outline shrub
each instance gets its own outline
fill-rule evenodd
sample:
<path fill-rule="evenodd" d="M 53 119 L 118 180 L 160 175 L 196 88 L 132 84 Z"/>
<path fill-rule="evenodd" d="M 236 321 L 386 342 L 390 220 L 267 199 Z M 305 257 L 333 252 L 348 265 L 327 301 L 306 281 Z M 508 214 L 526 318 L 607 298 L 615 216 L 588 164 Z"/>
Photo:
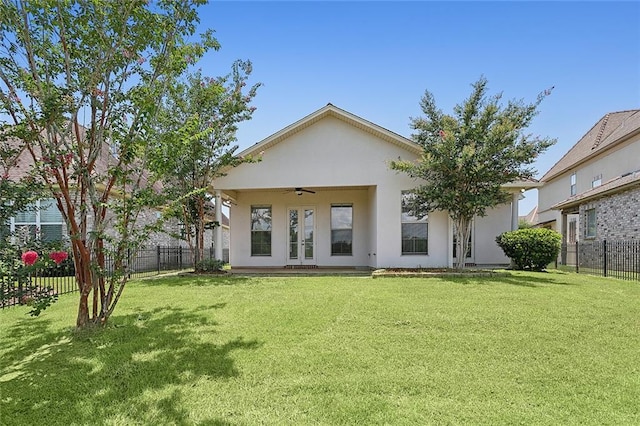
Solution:
<path fill-rule="evenodd" d="M 561 247 L 562 235 L 555 231 L 543 228 L 530 228 L 501 233 L 496 239 L 497 244 L 501 247 L 504 252 L 513 262 L 517 269 L 528 269 L 540 271 L 546 268 L 547 265 L 557 259 Z"/>
<path fill-rule="evenodd" d="M 195 268 L 195 272 L 199 273 L 216 272 L 222 271 L 225 264 L 224 260 L 216 259 L 203 259 L 196 264 Z"/>

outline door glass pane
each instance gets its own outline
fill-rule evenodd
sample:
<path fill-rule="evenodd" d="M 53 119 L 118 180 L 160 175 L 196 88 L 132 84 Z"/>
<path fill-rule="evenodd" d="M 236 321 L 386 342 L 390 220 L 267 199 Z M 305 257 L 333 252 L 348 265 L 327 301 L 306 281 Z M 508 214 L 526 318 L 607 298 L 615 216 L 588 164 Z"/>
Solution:
<path fill-rule="evenodd" d="M 310 209 L 304 209 L 304 228 L 305 250 L 305 259 L 314 259 L 314 234 L 313 236 L 314 228 L 314 210 Z"/>
<path fill-rule="evenodd" d="M 289 235 L 290 233 L 289 242 L 289 259 L 298 259 L 298 210 L 289 210 Z"/>

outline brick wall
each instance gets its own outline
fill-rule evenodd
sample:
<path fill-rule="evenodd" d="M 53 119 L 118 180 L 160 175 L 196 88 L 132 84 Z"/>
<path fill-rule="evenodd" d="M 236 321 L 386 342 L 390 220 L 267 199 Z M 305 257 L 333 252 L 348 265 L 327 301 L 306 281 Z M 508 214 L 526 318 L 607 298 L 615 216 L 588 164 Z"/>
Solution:
<path fill-rule="evenodd" d="M 595 208 L 596 214 L 596 235 L 595 240 L 623 240 L 640 239 L 640 186 L 623 192 L 618 193 L 591 201 L 580 206 L 580 240 L 586 240 L 585 235 L 587 223 L 586 214 L 587 210 Z"/>

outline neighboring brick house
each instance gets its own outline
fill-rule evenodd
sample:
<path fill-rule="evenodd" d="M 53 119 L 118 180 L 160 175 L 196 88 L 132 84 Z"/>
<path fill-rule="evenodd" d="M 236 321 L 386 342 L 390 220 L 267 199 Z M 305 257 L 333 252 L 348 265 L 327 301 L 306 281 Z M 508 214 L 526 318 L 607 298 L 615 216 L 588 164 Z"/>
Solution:
<path fill-rule="evenodd" d="M 572 243 L 587 240 L 619 240 L 640 239 L 640 110 L 630 110 L 606 114 L 540 179 L 543 184 L 538 193 L 538 225 L 557 230 L 563 234 L 565 242 Z"/>
<path fill-rule="evenodd" d="M 0 236 L 17 233 L 48 242 L 66 239 L 68 235 L 67 229 L 61 214 L 58 210 L 53 199 L 37 200 L 35 208 L 20 212 L 13 217 L 5 224 L 0 223 Z M 180 223 L 176 219 L 166 222 L 164 231 L 151 234 L 145 247 L 154 247 L 158 246 L 169 247 L 186 246 L 186 241 L 175 237 L 181 233 Z M 15 160 L 11 167 L 3 171 L 9 179 L 17 180 L 27 175 L 33 166 L 33 158 L 24 150 Z M 140 227 L 152 223 L 157 219 L 159 212 L 153 209 L 146 209 L 139 214 L 136 222 Z M 96 167 L 104 173 L 115 160 L 111 154 L 109 148 L 105 146 L 101 156 L 98 160 Z M 223 214 L 222 219 L 223 250 L 228 253 L 229 243 L 229 218 Z M 213 231 L 205 231 L 205 247 L 213 247 Z M 107 215 L 106 222 L 107 227 L 106 232 L 110 235 L 113 222 Z"/>

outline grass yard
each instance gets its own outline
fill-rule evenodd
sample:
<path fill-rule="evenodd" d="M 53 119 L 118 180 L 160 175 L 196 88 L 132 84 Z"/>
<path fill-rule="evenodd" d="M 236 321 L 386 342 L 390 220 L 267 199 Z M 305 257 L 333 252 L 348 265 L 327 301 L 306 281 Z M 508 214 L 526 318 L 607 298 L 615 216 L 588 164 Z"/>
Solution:
<path fill-rule="evenodd" d="M 236 278 L 175 277 L 131 282 L 107 329 L 73 333 L 77 295 L 65 295 L 39 318 L 29 318 L 25 306 L 0 311 L 0 425 L 146 425 L 361 424 L 415 425 L 420 424 L 640 424 L 640 283 L 555 272 L 543 274 L 514 272 L 509 276 L 446 279 L 334 277 Z"/>

